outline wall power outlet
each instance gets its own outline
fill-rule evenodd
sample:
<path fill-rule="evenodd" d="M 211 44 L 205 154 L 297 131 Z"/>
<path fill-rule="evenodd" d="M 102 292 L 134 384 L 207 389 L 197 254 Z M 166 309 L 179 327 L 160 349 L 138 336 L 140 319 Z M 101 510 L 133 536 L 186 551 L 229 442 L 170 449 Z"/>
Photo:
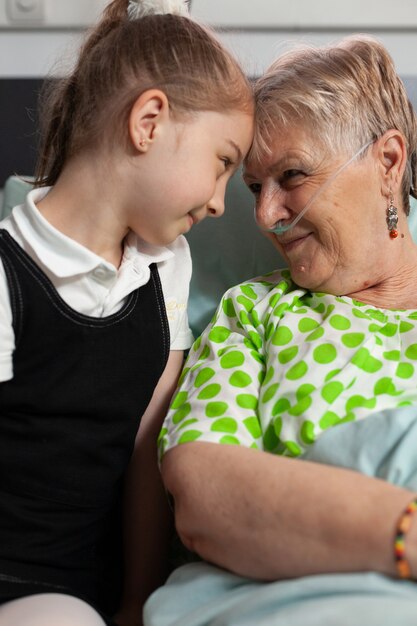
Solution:
<path fill-rule="evenodd" d="M 9 19 L 11 24 L 22 25 L 31 25 L 29 24 L 39 25 L 43 23 L 45 17 L 44 10 L 44 0 L 6 0 L 6 6 L 7 16 Z"/>

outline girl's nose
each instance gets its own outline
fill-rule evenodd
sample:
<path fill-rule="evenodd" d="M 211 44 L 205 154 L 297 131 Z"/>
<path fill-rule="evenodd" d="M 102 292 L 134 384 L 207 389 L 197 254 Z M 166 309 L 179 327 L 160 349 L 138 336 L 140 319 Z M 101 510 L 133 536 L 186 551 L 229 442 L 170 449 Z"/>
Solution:
<path fill-rule="evenodd" d="M 217 185 L 215 192 L 208 204 L 208 215 L 211 217 L 220 217 L 224 214 L 225 208 L 225 193 L 226 189 L 225 185 Z"/>

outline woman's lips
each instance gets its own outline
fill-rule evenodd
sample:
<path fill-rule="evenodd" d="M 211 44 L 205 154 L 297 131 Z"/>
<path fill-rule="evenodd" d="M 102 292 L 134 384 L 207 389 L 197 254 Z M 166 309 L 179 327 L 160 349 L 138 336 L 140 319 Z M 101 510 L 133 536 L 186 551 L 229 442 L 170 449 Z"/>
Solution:
<path fill-rule="evenodd" d="M 288 241 L 280 241 L 278 240 L 284 251 L 284 252 L 288 253 L 302 245 L 311 235 L 313 233 L 307 233 L 307 234 L 295 237 Z"/>

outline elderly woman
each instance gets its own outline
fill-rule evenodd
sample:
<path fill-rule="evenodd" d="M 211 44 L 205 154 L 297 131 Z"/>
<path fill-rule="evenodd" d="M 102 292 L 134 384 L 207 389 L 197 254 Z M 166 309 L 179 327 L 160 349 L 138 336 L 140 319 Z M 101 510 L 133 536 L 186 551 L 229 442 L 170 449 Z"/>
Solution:
<path fill-rule="evenodd" d="M 160 439 L 164 482 L 174 499 L 177 528 L 184 544 L 205 560 L 221 568 L 202 562 L 183 566 L 149 602 L 146 613 L 149 624 L 286 624 L 297 625 L 417 624 L 417 586 L 409 580 L 417 575 L 417 472 L 417 253 L 408 228 L 409 194 L 415 191 L 417 131 L 415 115 L 388 53 L 380 43 L 365 37 L 351 37 L 334 47 L 296 50 L 280 58 L 256 84 L 257 126 L 253 147 L 246 161 L 244 179 L 256 198 L 256 221 L 286 260 L 289 268 L 238 285 L 226 293 L 210 325 L 194 345 Z"/>

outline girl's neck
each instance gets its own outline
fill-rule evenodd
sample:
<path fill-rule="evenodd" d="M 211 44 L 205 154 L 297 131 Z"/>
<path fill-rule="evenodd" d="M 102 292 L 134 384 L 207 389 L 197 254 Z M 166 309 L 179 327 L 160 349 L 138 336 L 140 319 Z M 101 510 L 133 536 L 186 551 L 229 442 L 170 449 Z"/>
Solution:
<path fill-rule="evenodd" d="M 76 241 L 118 268 L 121 262 L 123 251 L 123 241 L 128 231 L 121 218 L 120 206 L 121 202 L 117 195 L 118 186 L 112 184 L 113 177 L 109 167 L 101 167 L 95 156 L 89 155 L 85 158 L 78 158 L 68 163 L 54 186 L 44 199 L 36 206 L 46 220 L 54 227 L 65 235 Z"/>

